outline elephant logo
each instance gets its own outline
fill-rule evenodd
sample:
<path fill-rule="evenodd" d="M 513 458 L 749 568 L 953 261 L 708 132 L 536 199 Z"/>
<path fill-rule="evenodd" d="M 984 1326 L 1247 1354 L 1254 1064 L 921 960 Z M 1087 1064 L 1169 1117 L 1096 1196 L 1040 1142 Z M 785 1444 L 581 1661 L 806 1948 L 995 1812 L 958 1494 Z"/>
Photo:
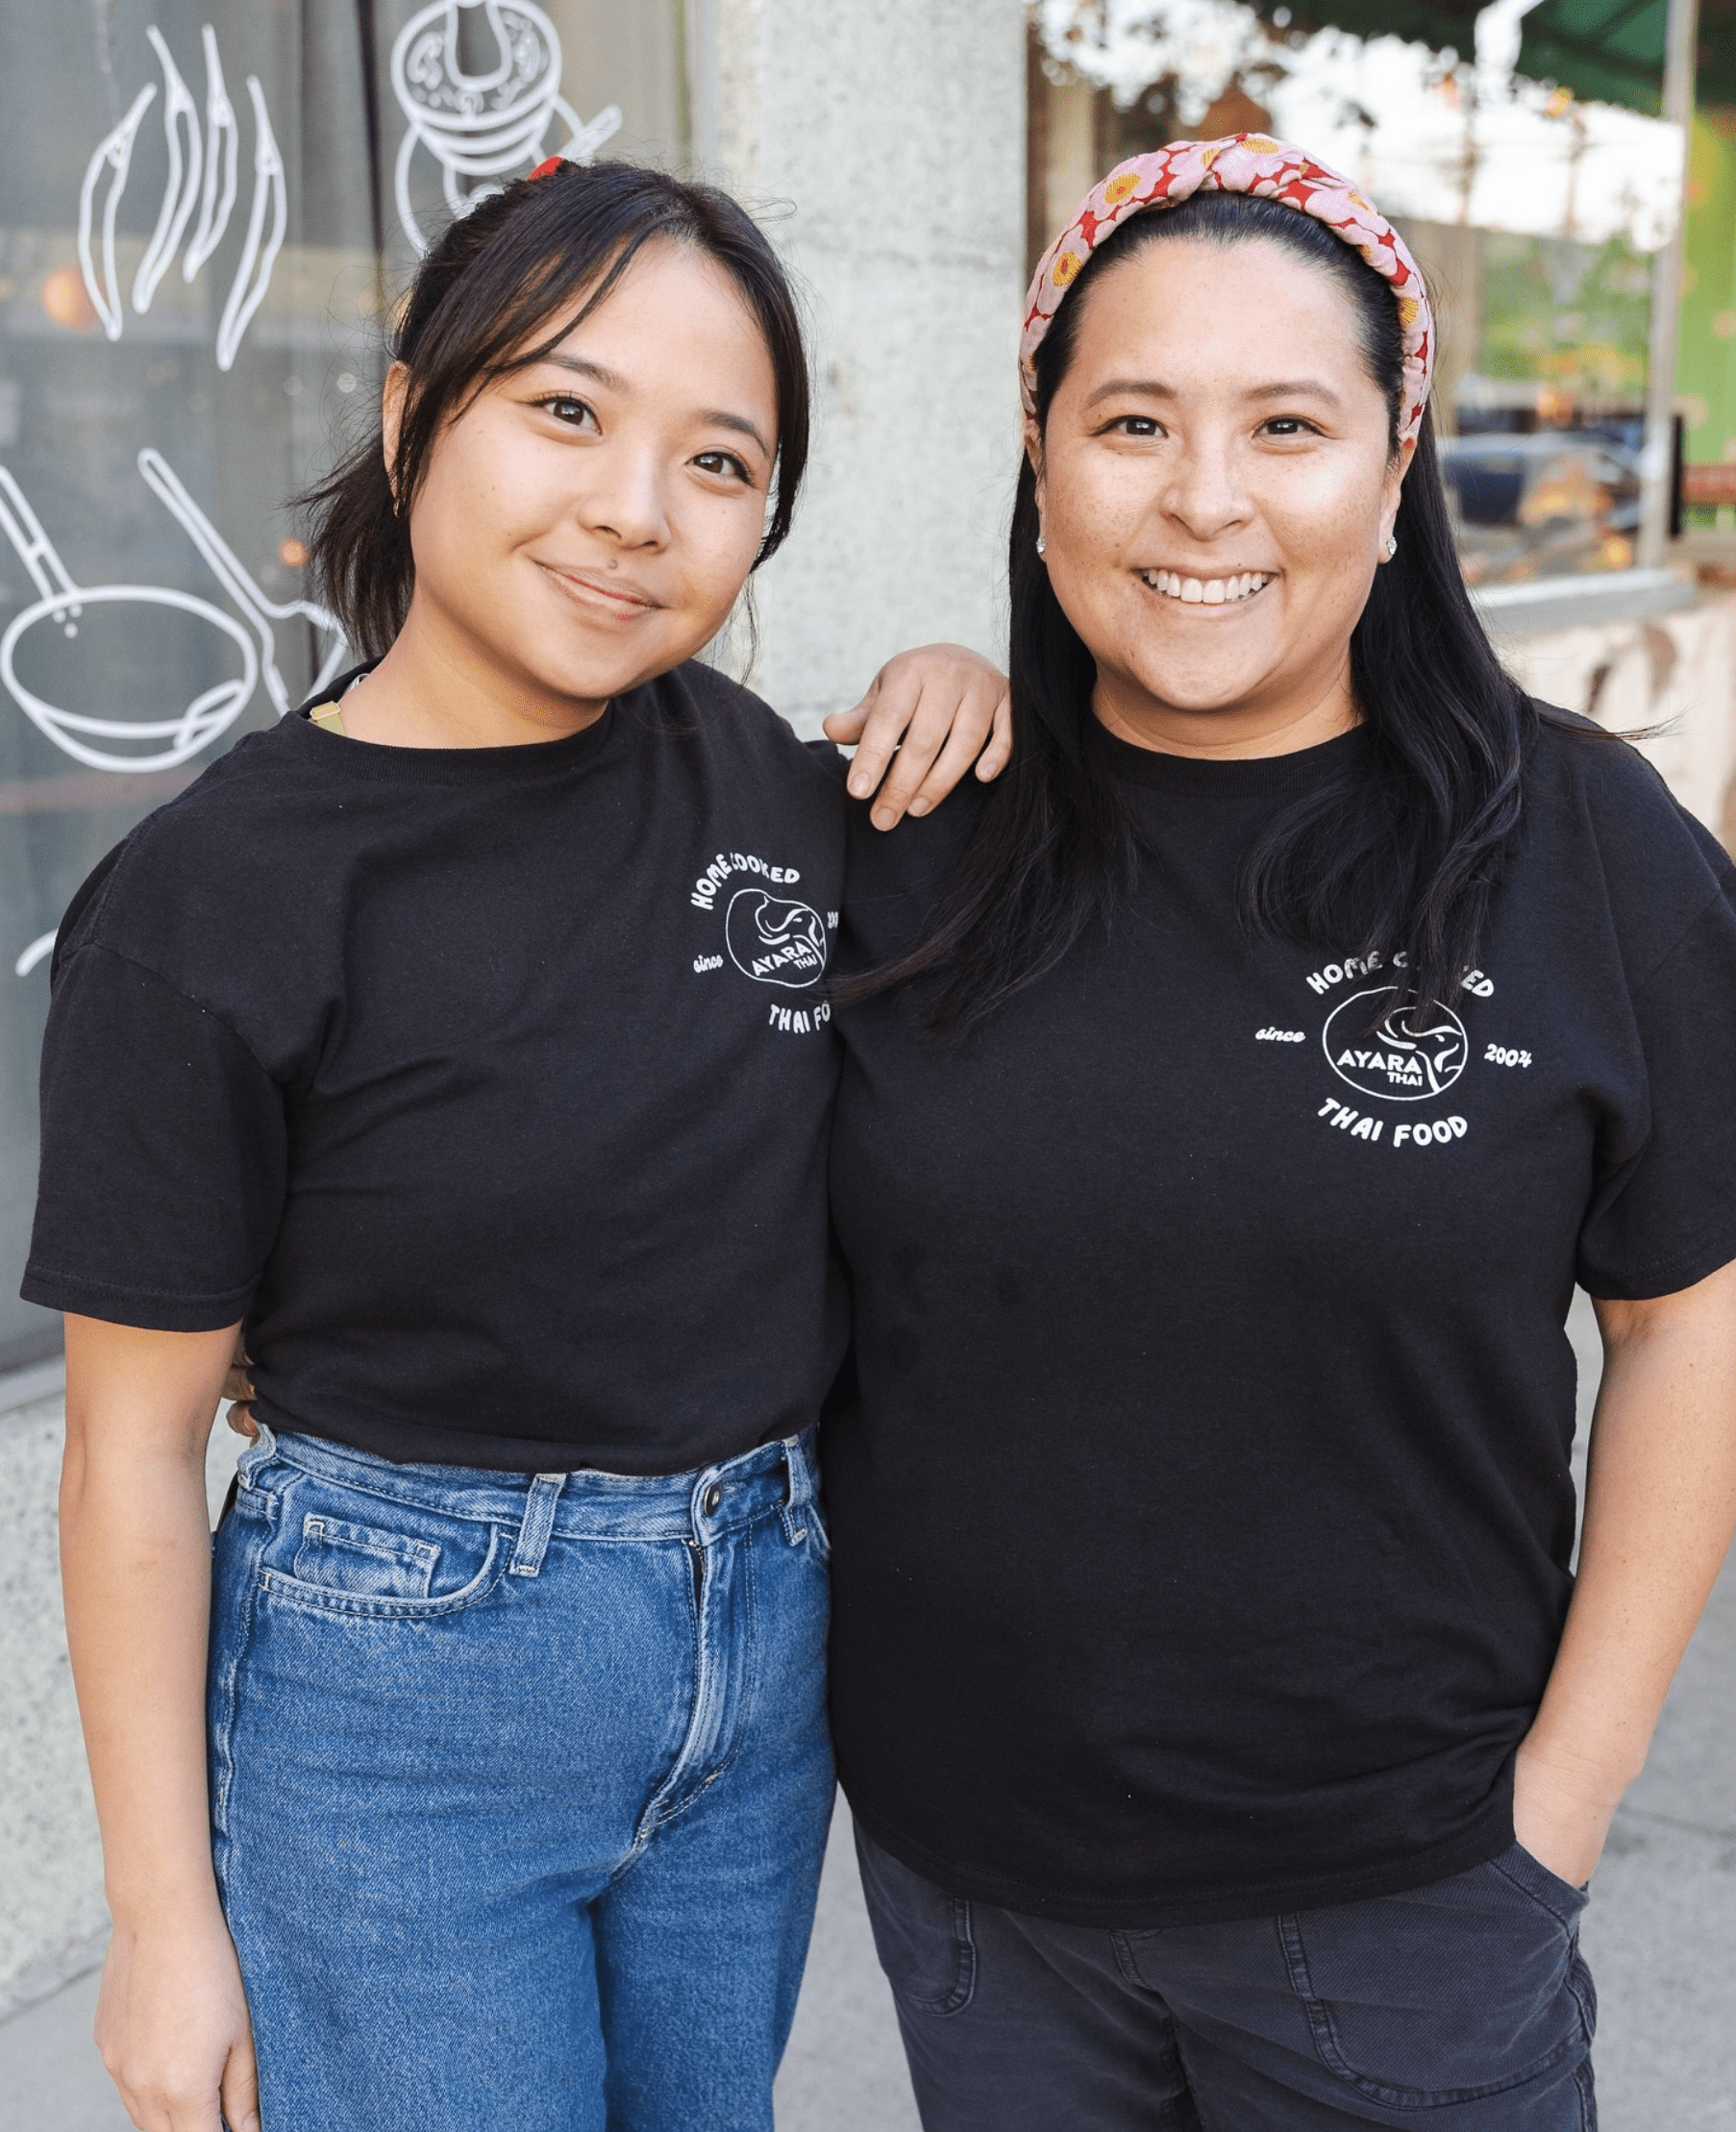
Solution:
<path fill-rule="evenodd" d="M 1327 1021 L 1322 1036 L 1326 1054 L 1338 1077 L 1365 1095 L 1391 1101 L 1421 1101 L 1442 1095 L 1461 1077 L 1469 1058 L 1469 1040 L 1463 1024 L 1453 1011 L 1437 1003 L 1413 1003 L 1386 1015 L 1372 1033 L 1367 1033 L 1376 1001 L 1397 998 L 1396 986 L 1362 991 L 1341 1002 Z"/>
<path fill-rule="evenodd" d="M 804 989 L 817 982 L 828 960 L 826 932 L 820 915 L 804 903 L 779 900 L 760 887 L 743 887 L 732 895 L 726 913 L 725 937 L 731 958 L 743 974 L 758 981 L 792 989 Z"/>

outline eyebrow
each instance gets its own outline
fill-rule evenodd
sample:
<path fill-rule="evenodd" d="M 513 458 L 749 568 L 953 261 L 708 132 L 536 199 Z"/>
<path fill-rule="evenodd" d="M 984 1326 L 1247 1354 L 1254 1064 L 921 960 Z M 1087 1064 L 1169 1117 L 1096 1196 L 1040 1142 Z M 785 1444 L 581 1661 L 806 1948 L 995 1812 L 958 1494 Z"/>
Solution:
<path fill-rule="evenodd" d="M 628 380 L 618 373 L 585 359 L 570 354 L 552 352 L 543 360 L 590 380 L 610 390 L 628 394 L 632 388 Z M 706 409 L 699 410 L 698 419 L 704 423 L 723 428 L 751 438 L 768 459 L 772 457 L 771 449 L 756 425 L 745 417 L 725 409 Z"/>
<path fill-rule="evenodd" d="M 1178 396 L 1175 387 L 1160 380 L 1128 377 L 1108 380 L 1088 395 L 1084 405 L 1087 410 L 1107 398 L 1133 396 L 1174 401 Z M 1325 402 L 1335 408 L 1342 406 L 1339 396 L 1321 382 L 1310 380 L 1275 381 L 1252 388 L 1246 397 L 1261 401 L 1279 400 L 1302 396 Z"/>

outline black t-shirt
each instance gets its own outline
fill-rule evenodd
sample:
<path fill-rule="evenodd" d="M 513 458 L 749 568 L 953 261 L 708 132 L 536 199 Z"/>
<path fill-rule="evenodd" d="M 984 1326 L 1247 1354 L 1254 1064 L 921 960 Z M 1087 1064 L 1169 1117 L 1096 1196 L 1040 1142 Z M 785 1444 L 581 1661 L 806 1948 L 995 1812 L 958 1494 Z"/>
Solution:
<path fill-rule="evenodd" d="M 686 1471 L 813 1421 L 846 1339 L 845 1300 L 828 1251 L 825 1150 L 837 1064 L 820 982 L 837 915 L 844 846 L 841 758 L 808 750 L 760 701 L 695 664 L 626 696 L 583 733 L 545 744 L 451 752 L 361 744 L 290 718 L 240 744 L 135 831 L 82 890 L 62 930 L 42 1070 L 42 1178 L 24 1296 L 38 1303 L 144 1327 L 200 1331 L 245 1318 L 263 1420 L 400 1459 L 521 1470 Z"/>
<path fill-rule="evenodd" d="M 846 1791 L 872 1836 L 928 1877 L 1000 1906 L 1083 1923 L 1158 1925 L 1347 1901 L 1448 1876 L 1511 1842 L 1511 1757 L 1539 1702 L 1571 1595 L 1575 1366 L 1562 1326 L 1575 1279 L 1604 1299 L 1674 1293 L 1736 1256 L 1736 875 L 1641 758 L 1620 744 L 1546 729 L 1526 769 L 1523 830 L 1463 999 L 1363 1034 L 1389 972 L 1334 953 L 1250 939 L 1235 911 L 1237 868 L 1268 815 L 1367 744 L 1361 732 L 1279 759 L 1204 763 L 1111 745 L 1128 805 L 1154 849 L 1130 907 L 954 1050 L 905 993 L 841 1013 L 846 1058 L 832 1140 L 832 1215 L 853 1277 L 860 1407 L 828 1424 L 825 1464 L 834 1540 L 833 1724 Z M 956 803 L 887 840 L 853 825 L 843 954 L 852 968 L 909 945 L 980 802 Z"/>

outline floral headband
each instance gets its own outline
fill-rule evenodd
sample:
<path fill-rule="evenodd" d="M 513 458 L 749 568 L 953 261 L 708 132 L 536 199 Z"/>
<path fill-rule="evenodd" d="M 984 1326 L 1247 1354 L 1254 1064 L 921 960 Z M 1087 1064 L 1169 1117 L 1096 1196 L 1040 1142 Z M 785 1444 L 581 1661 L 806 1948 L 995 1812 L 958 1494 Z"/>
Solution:
<path fill-rule="evenodd" d="M 1423 418 L 1433 360 L 1433 322 L 1423 277 L 1399 234 L 1349 181 L 1289 145 L 1256 134 L 1240 134 L 1210 142 L 1181 142 L 1123 161 L 1086 197 L 1073 222 L 1045 253 L 1030 285 L 1020 351 L 1021 393 L 1027 415 L 1034 415 L 1036 404 L 1035 353 L 1072 284 L 1096 249 L 1125 221 L 1140 212 L 1178 204 L 1198 191 L 1215 189 L 1275 199 L 1325 223 L 1393 285 L 1402 335 L 1404 405 L 1400 427 L 1401 441 L 1415 434 Z"/>

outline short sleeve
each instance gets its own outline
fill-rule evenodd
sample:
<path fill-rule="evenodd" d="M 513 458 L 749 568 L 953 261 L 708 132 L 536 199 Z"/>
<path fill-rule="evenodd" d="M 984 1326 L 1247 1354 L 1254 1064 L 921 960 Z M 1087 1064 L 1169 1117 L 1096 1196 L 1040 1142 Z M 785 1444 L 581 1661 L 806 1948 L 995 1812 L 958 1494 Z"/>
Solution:
<path fill-rule="evenodd" d="M 214 1330 L 243 1318 L 281 1218 L 286 1177 L 286 1132 L 283 1093 L 231 1027 L 151 971 L 105 947 L 89 944 L 69 955 L 56 977 L 42 1057 L 40 1173 L 32 1246 L 21 1293 L 31 1302 L 149 1330 Z"/>
<path fill-rule="evenodd" d="M 1612 1300 L 1645 1300 L 1689 1287 L 1736 1258 L 1736 913 L 1726 890 L 1710 903 L 1633 996 L 1632 1005 L 1646 1070 L 1649 1131 L 1637 1153 L 1600 1182 L 1580 1236 L 1578 1280 L 1593 1296 Z"/>

